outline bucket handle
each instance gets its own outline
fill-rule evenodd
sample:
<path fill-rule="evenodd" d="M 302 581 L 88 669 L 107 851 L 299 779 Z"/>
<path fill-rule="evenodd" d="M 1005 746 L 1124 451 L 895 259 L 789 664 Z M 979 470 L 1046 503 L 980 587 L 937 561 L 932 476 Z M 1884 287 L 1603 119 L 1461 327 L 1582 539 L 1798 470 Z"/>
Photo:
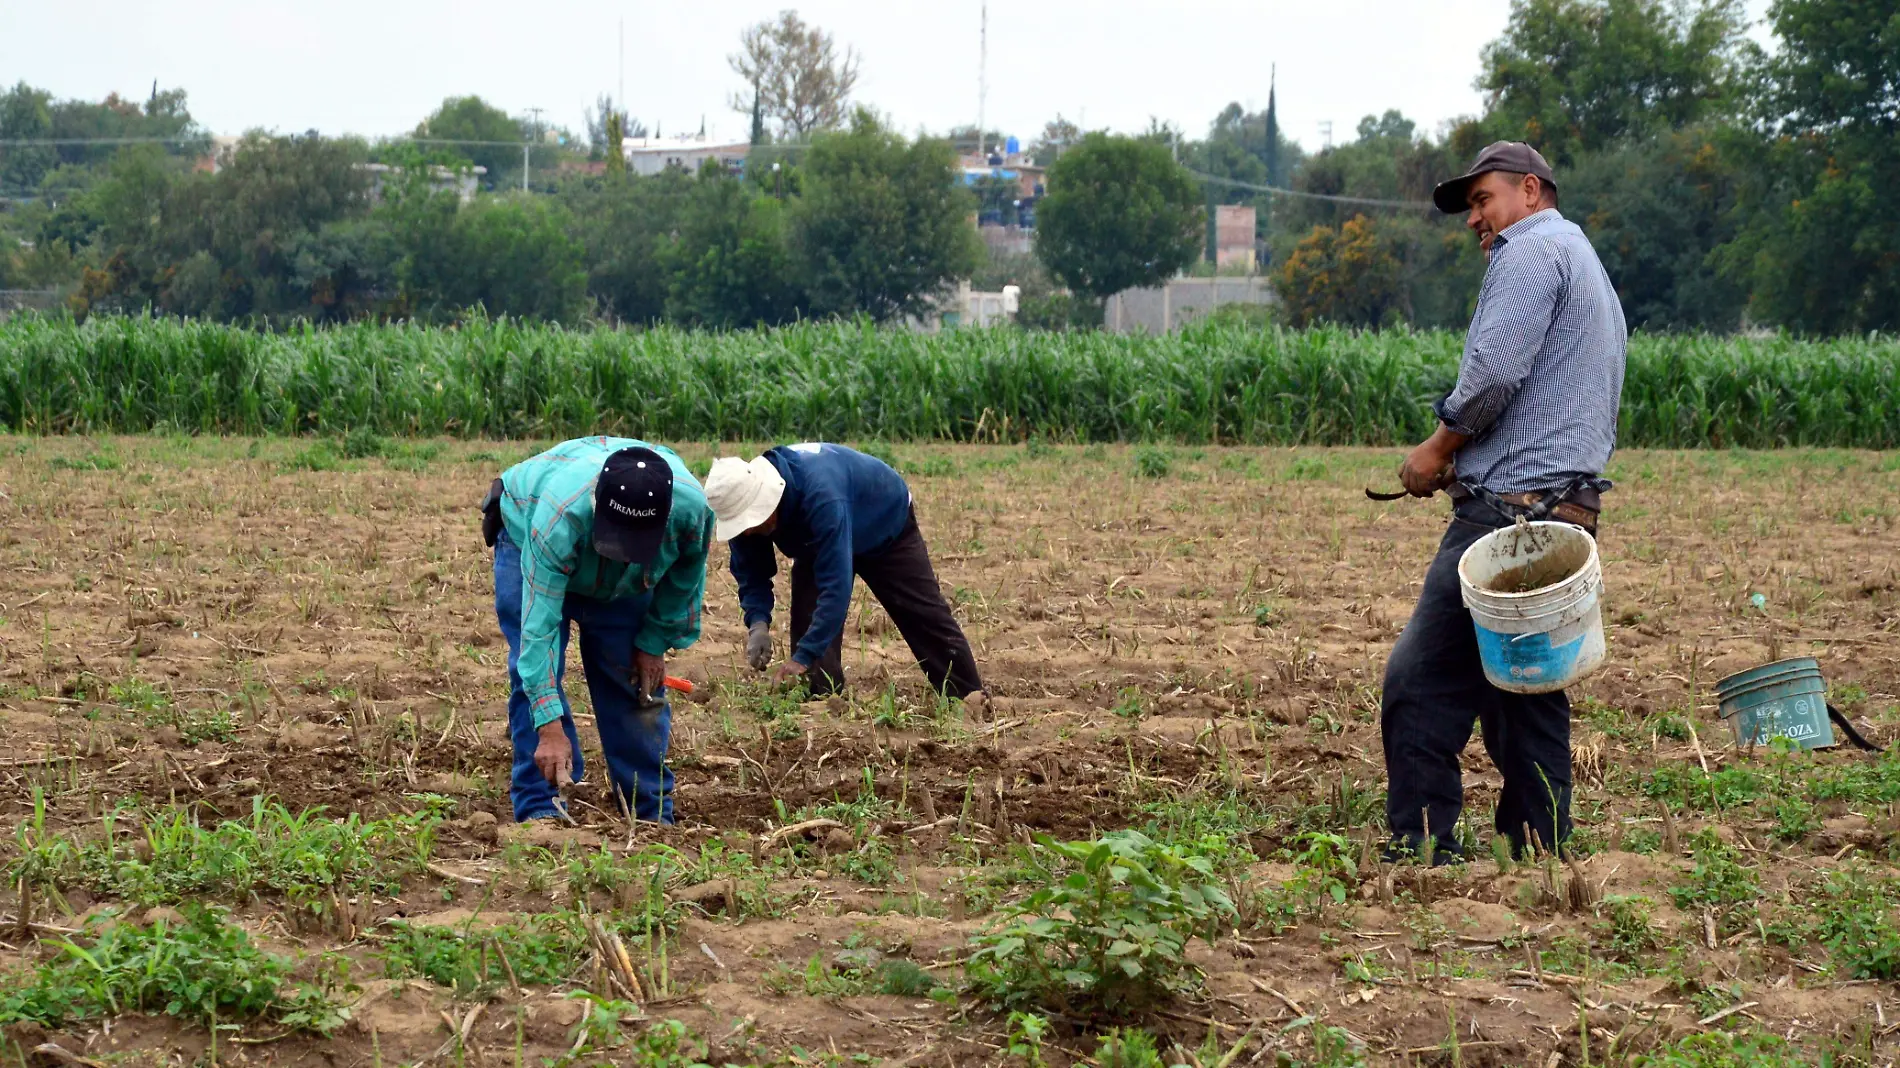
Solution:
<path fill-rule="evenodd" d="M 1829 702 L 1826 706 L 1829 717 L 1857 747 L 1870 752 L 1884 752 L 1883 747 L 1870 742 L 1855 729 L 1844 715 Z"/>

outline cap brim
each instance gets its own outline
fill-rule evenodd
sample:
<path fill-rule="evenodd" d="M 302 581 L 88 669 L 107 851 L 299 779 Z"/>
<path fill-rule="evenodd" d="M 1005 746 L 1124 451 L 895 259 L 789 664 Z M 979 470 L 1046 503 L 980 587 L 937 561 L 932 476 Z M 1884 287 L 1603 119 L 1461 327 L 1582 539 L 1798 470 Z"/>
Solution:
<path fill-rule="evenodd" d="M 776 510 L 783 496 L 784 486 L 782 482 L 775 485 L 769 483 L 761 488 L 758 497 L 744 510 L 729 518 L 715 520 L 715 540 L 726 542 L 765 522 Z"/>
<path fill-rule="evenodd" d="M 1471 185 L 1484 171 L 1470 173 L 1442 182 L 1435 187 L 1432 196 L 1434 204 L 1443 214 L 1461 214 L 1469 208 L 1468 193 Z"/>
<path fill-rule="evenodd" d="M 597 517 L 593 534 L 593 549 L 603 558 L 626 564 L 645 565 L 657 558 L 665 536 L 665 525 L 648 528 L 631 528 L 608 522 L 603 522 Z"/>

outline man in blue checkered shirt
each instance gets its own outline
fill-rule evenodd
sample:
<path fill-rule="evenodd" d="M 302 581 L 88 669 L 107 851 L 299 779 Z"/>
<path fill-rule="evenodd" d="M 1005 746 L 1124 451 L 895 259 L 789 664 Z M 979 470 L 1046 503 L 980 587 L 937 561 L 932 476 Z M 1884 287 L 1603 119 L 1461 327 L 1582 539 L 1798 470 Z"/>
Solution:
<path fill-rule="evenodd" d="M 1454 502 L 1453 518 L 1424 580 L 1417 607 L 1388 658 L 1381 705 L 1392 854 L 1450 862 L 1462 856 L 1453 830 L 1463 808 L 1460 758 L 1476 722 L 1503 780 L 1493 825 L 1519 856 L 1528 846 L 1556 849 L 1570 836 L 1571 771 L 1569 706 L 1565 693 L 1516 694 L 1493 687 L 1482 672 L 1473 624 L 1462 599 L 1456 568 L 1464 551 L 1482 536 L 1527 514 L 1569 522 L 1595 533 L 1605 466 L 1613 448 L 1625 364 L 1626 326 L 1616 293 L 1585 235 L 1558 212 L 1557 186 L 1547 161 L 1527 144 L 1503 141 L 1484 148 L 1469 172 L 1437 186 L 1433 201 L 1448 214 L 1464 213 L 1489 261 L 1454 390 L 1434 407 L 1441 425 L 1407 456 L 1399 475 L 1408 492 L 1424 498 L 1445 489 Z"/>

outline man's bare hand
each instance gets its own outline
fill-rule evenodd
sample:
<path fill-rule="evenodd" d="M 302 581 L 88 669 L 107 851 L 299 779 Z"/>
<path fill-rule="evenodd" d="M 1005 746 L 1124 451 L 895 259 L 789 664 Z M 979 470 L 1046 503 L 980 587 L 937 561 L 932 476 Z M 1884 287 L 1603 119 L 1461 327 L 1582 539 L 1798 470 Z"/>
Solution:
<path fill-rule="evenodd" d="M 772 680 L 774 685 L 782 685 L 804 676 L 807 670 L 806 666 L 794 660 L 787 660 L 779 665 L 773 672 Z"/>
<path fill-rule="evenodd" d="M 1399 469 L 1398 477 L 1409 494 L 1426 499 L 1450 483 L 1455 473 L 1451 454 L 1442 450 L 1434 441 L 1429 440 L 1416 447 L 1409 453 Z"/>
<path fill-rule="evenodd" d="M 665 681 L 665 658 L 637 650 L 634 654 L 634 664 L 636 679 L 642 693 L 648 697 L 658 697 Z"/>
<path fill-rule="evenodd" d="M 562 720 L 556 719 L 538 728 L 534 763 L 549 783 L 558 788 L 572 783 L 572 772 L 574 751 L 565 731 Z"/>

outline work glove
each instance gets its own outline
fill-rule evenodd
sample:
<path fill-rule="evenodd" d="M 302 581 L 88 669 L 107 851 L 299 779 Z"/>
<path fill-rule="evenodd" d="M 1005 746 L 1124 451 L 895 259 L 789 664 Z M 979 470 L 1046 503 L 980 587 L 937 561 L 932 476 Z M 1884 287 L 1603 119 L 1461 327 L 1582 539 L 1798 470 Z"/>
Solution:
<path fill-rule="evenodd" d="M 761 621 L 751 625 L 748 631 L 745 648 L 747 664 L 755 670 L 764 670 L 771 660 L 771 641 L 768 622 Z"/>

